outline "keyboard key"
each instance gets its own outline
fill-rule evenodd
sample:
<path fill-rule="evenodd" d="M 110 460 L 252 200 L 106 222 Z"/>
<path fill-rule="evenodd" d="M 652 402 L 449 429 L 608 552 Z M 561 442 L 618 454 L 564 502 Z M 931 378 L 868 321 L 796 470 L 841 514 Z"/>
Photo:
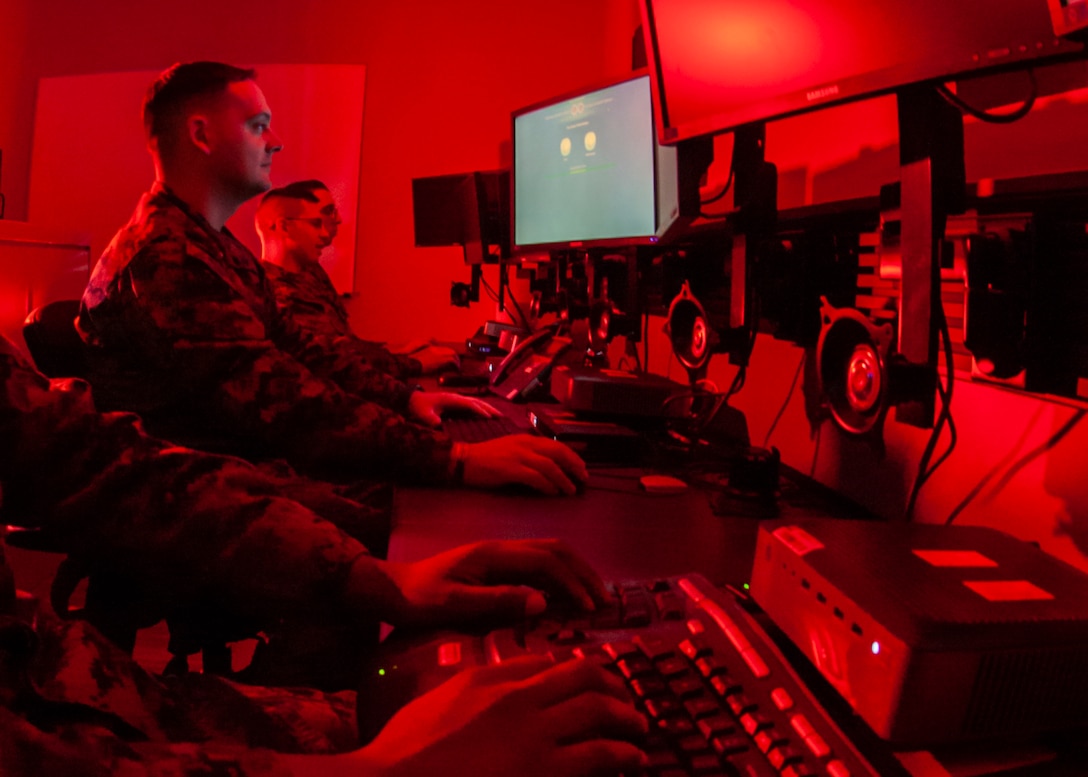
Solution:
<path fill-rule="evenodd" d="M 758 732 L 771 728 L 774 723 L 770 719 L 758 712 L 741 714 L 738 719 L 742 727 L 750 736 L 754 736 Z"/>
<path fill-rule="evenodd" d="M 657 772 L 670 769 L 680 769 L 681 765 L 678 759 L 671 750 L 661 750 L 654 752 L 647 752 L 648 764 L 648 768 L 652 771 Z"/>
<path fill-rule="evenodd" d="M 741 693 L 743 689 L 741 685 L 735 681 L 729 674 L 720 674 L 710 678 L 710 683 L 711 687 L 717 695 L 723 698 Z"/>
<path fill-rule="evenodd" d="M 691 772 L 702 777 L 711 777 L 714 775 L 725 775 L 721 765 L 716 756 L 712 754 L 697 755 L 691 759 Z"/>
<path fill-rule="evenodd" d="M 640 651 L 632 642 L 626 641 L 605 643 L 602 648 L 606 654 L 616 661 L 634 655 L 640 655 Z"/>
<path fill-rule="evenodd" d="M 747 737 L 741 736 L 726 736 L 714 738 L 711 742 L 713 748 L 720 756 L 728 756 L 746 752 L 750 749 L 750 741 Z"/>
<path fill-rule="evenodd" d="M 850 777 L 850 771 L 841 760 L 832 760 L 826 766 L 829 777 Z"/>
<path fill-rule="evenodd" d="M 640 655 L 635 655 L 617 660 L 616 667 L 624 678 L 630 680 L 637 677 L 654 674 L 654 668 L 646 658 Z"/>
<path fill-rule="evenodd" d="M 774 748 L 782 746 L 788 743 L 788 739 L 772 727 L 754 734 L 753 741 L 758 749 L 763 753 L 767 754 Z"/>
<path fill-rule="evenodd" d="M 818 759 L 829 755 L 831 751 L 826 742 L 803 714 L 797 714 L 790 718 L 791 725 L 811 751 Z"/>
<path fill-rule="evenodd" d="M 726 698 L 726 704 L 736 717 L 753 712 L 759 707 L 756 703 L 743 693 L 737 693 Z"/>
<path fill-rule="evenodd" d="M 727 673 L 727 668 L 719 663 L 713 656 L 706 656 L 696 660 L 695 665 L 702 676 L 707 678 L 718 675 Z"/>
<path fill-rule="evenodd" d="M 689 664 L 681 658 L 676 656 L 656 662 L 656 668 L 660 675 L 666 679 L 670 679 L 687 675 L 692 675 Z"/>
<path fill-rule="evenodd" d="M 626 628 L 640 627 L 649 625 L 652 620 L 651 612 L 648 604 L 638 603 L 640 604 L 625 606 L 621 619 L 621 625 Z"/>
<path fill-rule="evenodd" d="M 689 659 L 693 661 L 697 659 L 711 654 L 712 650 L 708 643 L 704 639 L 697 636 L 693 636 L 682 641 L 679 645 L 679 650 Z"/>
<path fill-rule="evenodd" d="M 793 765 L 789 765 L 781 770 L 781 777 L 817 777 L 816 773 L 803 764 L 795 764 Z"/>
<path fill-rule="evenodd" d="M 696 725 L 700 732 L 710 741 L 714 738 L 733 734 L 737 732 L 737 728 L 732 718 L 720 713 L 715 715 L 703 718 L 697 721 Z"/>
<path fill-rule="evenodd" d="M 668 686 L 669 690 L 680 699 L 685 699 L 700 695 L 705 693 L 705 687 L 702 681 L 693 675 L 686 677 L 682 677 L 669 681 Z"/>
<path fill-rule="evenodd" d="M 678 701 L 668 697 L 663 698 L 649 699 L 645 701 L 645 709 L 648 715 L 653 719 L 659 721 L 668 717 L 679 715 L 682 713 L 682 707 Z"/>
<path fill-rule="evenodd" d="M 696 604 L 701 603 L 706 597 L 696 584 L 687 578 L 683 578 L 677 581 L 678 587 Z"/>
<path fill-rule="evenodd" d="M 586 641 L 586 637 L 585 633 L 577 629 L 562 629 L 549 637 L 555 643 L 561 645 L 571 645 L 580 643 Z"/>
<path fill-rule="evenodd" d="M 760 679 L 768 677 L 770 673 L 770 669 L 763 659 L 760 653 L 753 648 L 741 652 L 741 657 L 755 676 Z"/>
<path fill-rule="evenodd" d="M 671 592 L 655 594 L 654 601 L 662 619 L 667 620 L 679 620 L 683 619 L 685 612 L 682 602 L 676 594 Z"/>
<path fill-rule="evenodd" d="M 635 646 L 649 659 L 656 662 L 661 660 L 676 657 L 675 649 L 671 641 L 663 638 L 638 635 L 632 641 Z"/>
<path fill-rule="evenodd" d="M 784 711 L 791 709 L 793 705 L 793 700 L 787 691 L 783 688 L 777 688 L 772 691 L 771 696 L 772 701 L 779 710 Z"/>
<path fill-rule="evenodd" d="M 780 771 L 783 771 L 787 766 L 799 763 L 803 760 L 803 753 L 789 744 L 785 744 L 774 747 L 767 753 L 768 759 L 773 766 Z"/>
<path fill-rule="evenodd" d="M 703 753 L 710 750 L 710 745 L 702 736 L 685 736 L 678 742 L 678 746 L 681 751 L 689 756 L 694 754 Z"/>
<path fill-rule="evenodd" d="M 709 697 L 704 697 L 700 698 L 696 698 L 683 702 L 684 707 L 693 720 L 697 720 L 701 718 L 708 717 L 719 713 L 720 709 L 717 703 Z"/>
<path fill-rule="evenodd" d="M 665 735 L 677 740 L 697 734 L 694 723 L 689 719 L 685 717 L 669 717 L 658 721 L 658 727 Z"/>
<path fill-rule="evenodd" d="M 665 694 L 667 690 L 665 683 L 659 678 L 654 676 L 634 678 L 630 683 L 630 688 L 634 696 L 638 699 L 656 698 Z"/>

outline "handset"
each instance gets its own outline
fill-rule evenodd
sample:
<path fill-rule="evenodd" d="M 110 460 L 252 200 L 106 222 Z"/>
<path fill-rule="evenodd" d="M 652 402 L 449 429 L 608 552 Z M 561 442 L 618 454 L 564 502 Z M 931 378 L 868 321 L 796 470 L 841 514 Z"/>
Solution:
<path fill-rule="evenodd" d="M 497 366 L 491 377 L 491 383 L 493 387 L 500 385 L 508 376 L 513 367 L 523 361 L 525 355 L 538 349 L 554 336 L 557 330 L 556 325 L 549 325 L 540 329 L 519 343 Z"/>

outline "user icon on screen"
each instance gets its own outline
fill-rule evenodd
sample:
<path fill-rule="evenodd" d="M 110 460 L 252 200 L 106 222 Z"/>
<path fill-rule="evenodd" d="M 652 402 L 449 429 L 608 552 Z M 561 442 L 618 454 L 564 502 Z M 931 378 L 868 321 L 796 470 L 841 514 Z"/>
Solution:
<path fill-rule="evenodd" d="M 564 137 L 561 141 L 560 146 L 560 150 L 563 157 L 567 157 L 570 155 L 572 148 L 572 143 L 569 137 Z"/>
<path fill-rule="evenodd" d="M 597 137 L 595 131 L 589 131 L 585 134 L 584 143 L 586 151 L 593 151 L 597 144 Z"/>

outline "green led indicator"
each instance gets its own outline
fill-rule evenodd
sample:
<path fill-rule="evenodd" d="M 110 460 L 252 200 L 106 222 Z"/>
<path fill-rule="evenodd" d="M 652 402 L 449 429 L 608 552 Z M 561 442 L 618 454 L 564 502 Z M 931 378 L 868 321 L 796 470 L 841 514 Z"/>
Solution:
<path fill-rule="evenodd" d="M 745 591 L 750 590 L 750 585 L 747 583 L 746 583 L 742 585 Z"/>
<path fill-rule="evenodd" d="M 379 676 L 384 676 L 385 674 L 385 670 L 383 669 L 379 669 L 378 672 Z"/>

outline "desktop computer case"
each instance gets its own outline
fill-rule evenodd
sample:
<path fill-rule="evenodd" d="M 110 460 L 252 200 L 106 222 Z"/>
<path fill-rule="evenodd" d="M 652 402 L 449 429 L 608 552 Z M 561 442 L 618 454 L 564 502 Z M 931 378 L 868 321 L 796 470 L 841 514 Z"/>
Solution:
<path fill-rule="evenodd" d="M 880 737 L 902 744 L 925 745 L 1026 735 L 1083 724 L 1088 720 L 1088 575 L 1028 544 L 992 529 L 829 519 L 779 520 L 766 523 L 759 531 L 751 584 L 751 596 Z"/>

